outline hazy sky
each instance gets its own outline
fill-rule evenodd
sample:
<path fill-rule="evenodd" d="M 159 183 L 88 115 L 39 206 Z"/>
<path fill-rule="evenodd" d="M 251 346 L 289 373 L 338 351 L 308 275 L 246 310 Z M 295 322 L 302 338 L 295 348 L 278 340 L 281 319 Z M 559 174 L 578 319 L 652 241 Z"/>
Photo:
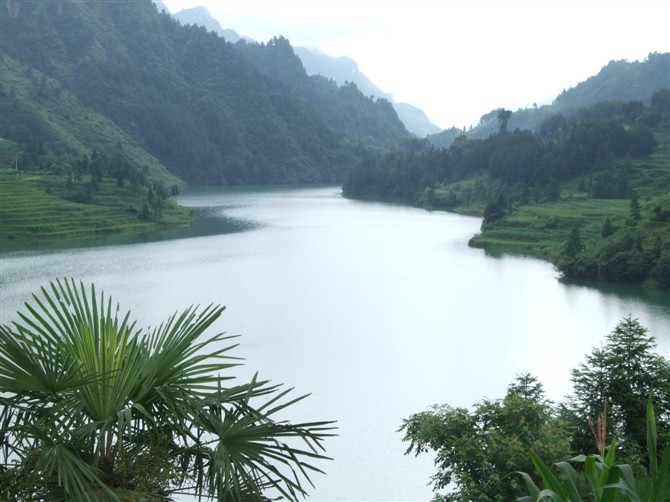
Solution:
<path fill-rule="evenodd" d="M 357 62 L 361 71 L 385 92 L 392 93 L 396 101 L 409 103 L 423 109 L 431 120 L 443 128 L 475 125 L 482 114 L 499 107 L 515 110 L 553 100 L 562 90 L 573 86 L 595 74 L 611 60 L 643 60 L 649 52 L 670 52 L 670 0 L 513 0 L 162 0 L 172 12 L 202 4 L 222 26 L 262 42 L 281 34 L 295 46 L 315 48 L 334 56 L 349 56 Z"/>

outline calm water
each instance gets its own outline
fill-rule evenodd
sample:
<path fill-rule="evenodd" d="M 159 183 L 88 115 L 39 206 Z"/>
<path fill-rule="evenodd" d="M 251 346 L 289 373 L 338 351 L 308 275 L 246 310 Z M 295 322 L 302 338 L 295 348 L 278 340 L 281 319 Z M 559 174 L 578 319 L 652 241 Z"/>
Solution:
<path fill-rule="evenodd" d="M 328 475 L 315 475 L 311 500 L 430 500 L 432 492 L 427 482 L 434 471 L 431 456 L 406 457 L 398 428 L 405 417 L 439 403 L 468 407 L 483 397 L 501 398 L 509 382 L 519 373 L 530 372 L 541 379 L 550 398 L 559 399 L 570 391 L 569 372 L 625 315 L 637 316 L 658 340 L 660 353 L 670 358 L 670 296 L 623 288 L 600 289 L 560 283 L 552 266 L 542 261 L 509 256 L 495 258 L 467 247 L 467 240 L 479 230 L 479 219 L 384 204 L 343 200 L 337 187 L 257 190 L 197 190 L 181 196 L 180 203 L 200 209 L 200 227 L 179 239 L 71 249 L 4 253 L 1 258 L 2 324 L 11 321 L 32 292 L 55 277 L 74 277 L 108 292 L 144 326 L 153 325 L 191 304 L 220 303 L 228 307 L 216 328 L 242 337 L 238 352 L 247 362 L 237 373 L 246 379 L 253 373 L 312 395 L 293 410 L 290 419 L 338 420 L 339 436 L 326 442 L 327 452 L 335 460 L 321 465 Z"/>

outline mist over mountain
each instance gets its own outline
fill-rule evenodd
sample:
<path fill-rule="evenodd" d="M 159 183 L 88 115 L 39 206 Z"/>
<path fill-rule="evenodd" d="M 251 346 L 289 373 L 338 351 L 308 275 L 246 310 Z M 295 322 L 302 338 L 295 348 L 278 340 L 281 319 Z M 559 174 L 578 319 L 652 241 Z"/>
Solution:
<path fill-rule="evenodd" d="M 422 110 L 410 104 L 395 102 L 392 94 L 384 92 L 359 70 L 357 63 L 349 57 L 332 57 L 317 50 L 300 47 L 296 47 L 292 49 L 302 62 L 304 69 L 310 76 L 321 75 L 336 82 L 338 86 L 345 86 L 351 83 L 355 84 L 363 95 L 386 99 L 391 103 L 401 121 L 410 132 L 421 137 L 439 132 L 440 128 L 431 122 Z M 203 27 L 218 34 L 230 42 L 237 42 L 242 39 L 253 44 L 253 39 L 241 36 L 232 29 L 223 29 L 218 21 L 214 19 L 205 7 L 200 6 L 194 8 L 181 10 L 173 15 L 183 24 L 191 24 Z M 283 38 L 280 34 L 276 38 Z"/>
<path fill-rule="evenodd" d="M 357 63 L 351 58 L 346 56 L 340 57 L 334 57 L 321 52 L 317 49 L 310 49 L 303 47 L 296 47 L 294 50 L 296 54 L 301 60 L 308 74 L 313 75 L 318 74 L 334 80 L 339 85 L 343 85 L 349 82 L 355 83 L 364 95 L 369 96 L 382 97 L 392 102 L 394 96 L 390 93 L 385 93 L 378 87 L 364 74 L 360 70 Z"/>
<path fill-rule="evenodd" d="M 242 38 L 235 30 L 228 28 L 224 29 L 218 21 L 212 17 L 208 9 L 202 6 L 198 6 L 193 8 L 183 9 L 174 14 L 174 17 L 184 25 L 192 25 L 201 26 L 210 31 L 216 33 L 227 41 L 233 43 L 237 42 Z M 245 38 L 250 41 L 252 39 Z"/>
<path fill-rule="evenodd" d="M 349 138 L 358 142 L 390 146 L 407 137 L 408 133 L 389 101 L 383 98 L 366 97 L 351 81 L 339 87 L 336 82 L 319 75 L 308 76 L 301 60 L 294 51 L 288 40 L 282 37 L 276 37 L 266 43 L 247 43 L 243 41 L 235 46 L 244 56 L 262 72 L 275 78 L 287 85 L 304 98 L 306 102 L 321 111 L 324 119 L 329 126 L 341 131 Z"/>
<path fill-rule="evenodd" d="M 396 103 L 391 93 L 385 93 L 370 80 L 358 67 L 357 63 L 349 57 L 332 57 L 317 50 L 300 47 L 295 47 L 295 52 L 300 58 L 308 74 L 313 75 L 320 75 L 333 80 L 339 85 L 344 85 L 349 82 L 354 83 L 364 95 L 384 98 L 391 102 L 398 116 L 404 124 L 407 130 L 418 136 L 422 137 L 439 132 L 440 128 L 429 120 L 424 111 L 408 103 Z"/>

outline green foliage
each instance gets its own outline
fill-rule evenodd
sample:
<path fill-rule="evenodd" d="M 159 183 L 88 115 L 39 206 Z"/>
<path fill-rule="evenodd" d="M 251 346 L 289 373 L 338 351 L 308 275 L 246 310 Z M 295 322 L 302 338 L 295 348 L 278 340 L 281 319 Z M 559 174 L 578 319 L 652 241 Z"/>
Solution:
<path fill-rule="evenodd" d="M 600 413 L 600 409 L 606 402 L 609 410 L 607 436 L 622 441 L 620 447 L 621 453 L 630 463 L 640 459 L 647 443 L 645 425 L 640 419 L 645 413 L 646 397 L 653 392 L 658 421 L 659 440 L 662 445 L 670 445 L 670 361 L 655 352 L 655 340 L 637 319 L 629 317 L 620 322 L 606 338 L 606 344 L 601 348 L 595 348 L 586 357 L 586 361 L 572 370 L 573 392 L 566 406 L 565 417 L 573 426 L 573 447 L 575 451 L 596 451 L 593 434 L 587 425 Z"/>
<path fill-rule="evenodd" d="M 508 132 L 508 122 L 512 115 L 512 112 L 501 107 L 497 112 L 496 116 L 499 122 L 499 133 L 504 134 Z"/>
<path fill-rule="evenodd" d="M 340 86 L 334 81 L 319 75 L 308 76 L 299 58 L 295 53 L 288 40 L 283 37 L 274 37 L 265 44 L 241 42 L 235 46 L 248 60 L 262 72 L 282 82 L 299 94 L 308 104 L 321 113 L 326 124 L 342 133 L 352 141 L 383 146 L 392 146 L 409 137 L 408 133 L 388 100 L 364 96 L 354 83 L 348 82 Z"/>
<path fill-rule="evenodd" d="M 289 391 L 254 377 L 250 382 L 233 386 L 231 370 L 239 361 L 229 353 L 235 346 L 230 337 L 222 334 L 203 336 L 224 311 L 223 307 L 209 306 L 202 310 L 192 307 L 175 314 L 155 328 L 143 333 L 126 313 L 122 318 L 111 299 L 72 281 L 53 282 L 19 313 L 20 322 L 0 327 L 0 385 L 3 390 L 0 418 L 2 449 L 1 495 L 4 500 L 64 499 L 69 500 L 165 500 L 181 489 L 192 488 L 197 495 L 212 496 L 220 500 L 261 500 L 267 490 L 274 490 L 289 500 L 296 500 L 305 494 L 304 482 L 310 482 L 310 473 L 321 472 L 312 463 L 324 459 L 322 442 L 331 432 L 331 422 L 289 423 L 276 417 L 302 398 L 288 398 Z"/>
<path fill-rule="evenodd" d="M 17 60 L 3 53 L 0 60 L 0 137 L 17 143 L 23 150 L 15 165 L 22 170 L 44 169 L 47 161 L 54 165 L 62 164 L 63 157 L 90 155 L 92 151 L 120 153 L 124 157 L 124 161 L 139 170 L 143 178 L 174 183 L 178 180 L 167 171 L 165 165 L 139 145 L 138 141 L 103 114 L 84 104 L 75 93 L 60 82 L 22 64 Z M 48 149 L 48 158 L 38 159 L 38 149 Z M 44 91 L 40 94 L 36 82 Z"/>
<path fill-rule="evenodd" d="M 655 91 L 668 87 L 667 75 L 670 68 L 670 53 L 650 53 L 644 61 L 629 62 L 622 60 L 609 62 L 598 74 L 575 87 L 565 91 L 557 97 L 554 104 L 565 112 L 587 107 L 601 101 L 624 101 L 637 99 L 647 103 Z"/>
<path fill-rule="evenodd" d="M 435 452 L 438 471 L 432 478 L 435 490 L 451 489 L 449 493 L 436 495 L 436 500 L 454 501 L 469 500 L 529 501 L 633 500 L 666 501 L 670 490 L 670 361 L 654 352 L 654 340 L 639 322 L 629 317 L 621 321 L 607 337 L 607 343 L 586 356 L 586 362 L 572 371 L 574 389 L 568 401 L 557 408 L 544 399 L 541 383 L 529 375 L 519 376 L 509 387 L 504 399 L 475 404 L 472 411 L 445 405 L 412 416 L 403 422 L 404 440 L 411 443 L 406 453 Z M 574 457 L 570 462 L 562 461 L 576 451 L 600 453 Z M 576 462 L 584 464 L 581 474 L 570 464 Z M 524 481 L 528 496 L 524 496 L 518 481 Z M 621 456 L 626 463 L 615 463 L 615 456 Z M 511 475 L 514 471 L 522 473 L 520 477 Z"/>
<path fill-rule="evenodd" d="M 89 155 L 68 154 L 58 150 L 45 149 L 41 143 L 32 143 L 24 147 L 5 141 L 0 146 L 0 162 L 8 167 L 0 168 L 0 240 L 4 249 L 8 246 L 24 246 L 31 241 L 48 239 L 75 238 L 114 233 L 142 233 L 165 228 L 183 227 L 191 223 L 193 215 L 189 209 L 178 206 L 175 201 L 167 199 L 167 191 L 163 188 L 144 212 L 143 207 L 151 187 L 165 187 L 161 181 L 151 183 L 145 178 L 144 171 L 132 164 L 120 150 L 110 154 L 94 151 Z"/>
<path fill-rule="evenodd" d="M 572 459 L 571 462 L 583 463 L 583 473 L 581 477 L 569 462 L 557 462 L 551 470 L 534 452 L 530 451 L 530 456 L 537 472 L 542 479 L 544 489 L 540 489 L 531 477 L 525 472 L 518 472 L 526 484 L 529 495 L 519 498 L 517 502 L 531 502 L 547 500 L 570 502 L 579 502 L 589 500 L 608 502 L 627 500 L 633 502 L 662 502 L 670 500 L 670 444 L 665 448 L 660 465 L 658 464 L 656 424 L 651 395 L 647 401 L 646 414 L 647 450 L 649 462 L 649 468 L 642 480 L 638 474 L 636 481 L 635 471 L 627 464 L 615 464 L 617 441 L 612 441 L 606 455 L 581 455 Z M 641 422 L 640 417 L 636 419 Z"/>
<path fill-rule="evenodd" d="M 647 285 L 668 289 L 670 278 L 667 274 L 665 247 L 670 240 L 670 200 L 667 196 L 670 186 L 670 161 L 667 131 L 651 131 L 644 122 L 650 113 L 665 113 L 661 91 L 648 108 L 638 102 L 601 103 L 571 119 L 550 118 L 538 134 L 518 130 L 481 139 L 458 138 L 447 151 L 435 149 L 425 142 L 407 142 L 392 152 L 365 159 L 351 171 L 342 189 L 346 196 L 377 197 L 401 200 L 432 209 L 444 209 L 483 216 L 482 233 L 471 240 L 472 245 L 528 253 L 550 259 L 566 277 Z M 622 213 L 620 201 L 630 199 L 629 210 Z M 580 238 L 577 247 L 575 237 L 577 232 Z"/>
<path fill-rule="evenodd" d="M 139 158 L 152 158 L 155 164 L 190 183 L 290 183 L 339 181 L 370 144 L 391 144 L 408 135 L 390 105 L 371 101 L 354 88 L 339 88 L 308 77 L 286 40 L 276 39 L 267 44 L 232 44 L 200 27 L 182 26 L 168 15 L 158 13 L 151 1 L 125 3 L 76 1 L 61 3 L 28 2 L 0 19 L 2 55 L 2 107 L 0 136 L 19 142 L 40 141 L 83 153 L 95 149 L 108 151 L 119 141 L 139 164 L 148 164 Z M 175 180 L 163 179 L 168 187 Z"/>
<path fill-rule="evenodd" d="M 575 457 L 571 461 L 584 463 L 584 475 L 590 490 L 589 494 L 582 496 L 585 489 L 581 486 L 585 484 L 570 463 L 564 461 L 555 463 L 552 470 L 533 452 L 529 454 L 537 473 L 541 477 L 544 489 L 540 488 L 526 472 L 518 472 L 526 484 L 528 491 L 530 495 L 518 498 L 517 502 L 535 502 L 545 501 L 578 502 L 589 500 L 594 500 L 598 502 L 614 502 L 620 500 L 626 500 L 623 478 L 634 484 L 634 479 L 629 465 L 614 465 L 616 444 L 612 443 L 606 456 L 594 455 Z"/>
<path fill-rule="evenodd" d="M 603 182 L 620 178 L 612 175 L 614 159 L 628 156 L 649 156 L 657 145 L 651 130 L 645 129 L 645 137 L 650 138 L 644 147 L 640 146 L 640 140 L 627 125 L 623 118 L 609 117 L 605 119 L 574 119 L 563 123 L 559 134 L 544 138 L 529 131 L 516 131 L 479 140 L 468 139 L 463 136 L 447 150 L 437 150 L 426 144 L 406 142 L 401 150 L 363 161 L 350 174 L 344 185 L 344 193 L 357 196 L 380 196 L 418 201 L 423 190 L 441 184 L 450 184 L 485 173 L 492 179 L 500 181 L 509 195 L 514 195 L 514 202 L 526 203 L 556 200 L 560 193 L 557 189 L 557 181 L 566 182 L 582 175 L 598 176 Z M 608 172 L 601 176 L 601 171 Z"/>
<path fill-rule="evenodd" d="M 541 384 L 531 375 L 520 375 L 508 388 L 506 396 L 502 399 L 477 403 L 472 411 L 447 405 L 436 407 L 431 411 L 416 414 L 405 420 L 401 429 L 405 433 L 404 440 L 410 443 L 407 453 L 413 452 L 417 454 L 433 451 L 437 454 L 435 461 L 439 471 L 433 477 L 434 490 L 439 491 L 455 485 L 454 492 L 435 496 L 438 500 L 453 501 L 461 500 L 504 501 L 511 500 L 520 494 L 518 485 L 507 476 L 520 465 L 531 466 L 527 456 L 527 450 L 536 450 L 545 461 L 553 462 L 567 455 L 569 439 L 550 402 L 546 401 Z"/>

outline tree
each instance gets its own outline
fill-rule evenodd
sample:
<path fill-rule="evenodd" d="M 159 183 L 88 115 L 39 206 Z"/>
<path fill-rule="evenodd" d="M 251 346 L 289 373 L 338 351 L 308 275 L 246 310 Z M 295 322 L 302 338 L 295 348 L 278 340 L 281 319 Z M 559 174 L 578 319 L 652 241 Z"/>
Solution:
<path fill-rule="evenodd" d="M 615 230 L 614 226 L 610 217 L 606 217 L 601 228 L 601 236 L 602 238 L 606 238 L 613 234 L 614 234 Z"/>
<path fill-rule="evenodd" d="M 655 340 L 637 319 L 629 317 L 622 320 L 606 338 L 606 344 L 601 348 L 595 348 L 580 366 L 572 370 L 573 392 L 566 410 L 574 429 L 573 447 L 578 451 L 595 451 L 594 440 L 587 424 L 600 413 L 605 401 L 610 411 L 608 418 L 608 437 L 623 441 L 621 448 L 628 461 L 639 457 L 647 441 L 644 421 L 639 420 L 645 415 L 645 402 L 652 391 L 658 419 L 659 442 L 665 446 L 670 438 L 670 361 L 655 353 Z"/>
<path fill-rule="evenodd" d="M 0 385 L 3 391 L 0 418 L 3 463 L 0 473 L 0 498 L 7 500 L 169 500 L 173 493 L 189 488 L 197 495 L 211 496 L 219 500 L 262 500 L 267 489 L 292 501 L 305 494 L 304 481 L 311 482 L 309 474 L 318 470 L 311 462 L 324 459 L 322 443 L 332 429 L 330 422 L 291 423 L 274 418 L 303 397 L 287 399 L 288 391 L 254 377 L 248 384 L 228 385 L 233 377 L 225 374 L 238 363 L 229 353 L 234 347 L 229 336 L 218 334 L 200 337 L 220 316 L 225 308 L 211 305 L 202 310 L 192 307 L 176 314 L 145 335 L 127 315 L 117 318 L 118 307 L 107 297 L 72 281 L 54 282 L 33 296 L 34 304 L 26 304 L 27 313 L 19 313 L 20 322 L 0 327 Z"/>
<path fill-rule="evenodd" d="M 633 192 L 631 199 L 630 206 L 630 217 L 633 222 L 638 222 L 641 217 L 641 212 L 639 200 L 637 193 Z"/>
<path fill-rule="evenodd" d="M 490 201 L 487 205 L 484 211 L 483 225 L 486 224 L 494 223 L 504 217 L 506 213 L 507 203 L 503 194 L 500 193 L 495 201 Z"/>
<path fill-rule="evenodd" d="M 512 111 L 501 108 L 497 112 L 497 118 L 499 122 L 499 133 L 502 134 L 506 133 L 508 129 L 508 122 L 512 115 Z"/>
<path fill-rule="evenodd" d="M 569 454 L 569 439 L 550 402 L 545 399 L 542 384 L 534 377 L 526 374 L 518 376 L 509 386 L 505 398 L 475 404 L 473 411 L 444 405 L 436 407 L 431 411 L 415 414 L 405 420 L 400 430 L 405 432 L 404 440 L 410 443 L 407 453 L 421 454 L 430 451 L 435 451 L 438 471 L 432 478 L 435 492 L 455 485 L 454 492 L 435 496 L 437 500 L 452 501 L 470 500 L 485 501 L 509 501 L 522 494 L 518 483 L 507 476 L 523 465 L 527 472 L 533 468 L 526 452 L 533 449 L 545 461 L 553 462 Z"/>
<path fill-rule="evenodd" d="M 570 258 L 573 258 L 579 254 L 583 249 L 583 245 L 581 241 L 581 237 L 579 229 L 575 226 L 571 231 L 566 240 L 563 247 L 563 255 Z"/>

